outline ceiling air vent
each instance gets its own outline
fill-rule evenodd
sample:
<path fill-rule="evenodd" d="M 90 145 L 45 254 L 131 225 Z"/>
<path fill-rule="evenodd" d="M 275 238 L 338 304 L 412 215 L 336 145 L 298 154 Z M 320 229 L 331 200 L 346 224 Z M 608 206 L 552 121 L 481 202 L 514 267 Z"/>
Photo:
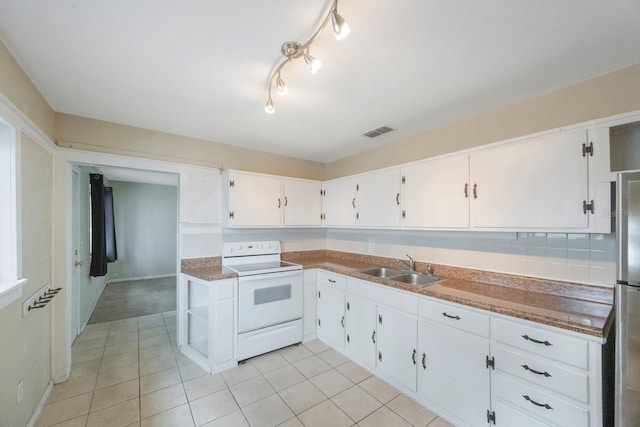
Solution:
<path fill-rule="evenodd" d="M 389 127 L 385 125 L 382 126 L 367 132 L 363 134 L 365 136 L 370 138 L 374 138 L 389 132 L 393 131 L 394 129 Z"/>

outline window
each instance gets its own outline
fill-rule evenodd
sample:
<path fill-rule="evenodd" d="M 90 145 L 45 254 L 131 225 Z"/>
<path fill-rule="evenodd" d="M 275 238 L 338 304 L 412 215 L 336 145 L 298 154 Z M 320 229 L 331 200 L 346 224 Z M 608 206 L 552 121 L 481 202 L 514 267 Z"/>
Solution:
<path fill-rule="evenodd" d="M 18 279 L 17 208 L 17 169 L 16 130 L 0 118 L 0 309 L 19 298 L 22 294 L 22 287 L 26 281 Z"/>

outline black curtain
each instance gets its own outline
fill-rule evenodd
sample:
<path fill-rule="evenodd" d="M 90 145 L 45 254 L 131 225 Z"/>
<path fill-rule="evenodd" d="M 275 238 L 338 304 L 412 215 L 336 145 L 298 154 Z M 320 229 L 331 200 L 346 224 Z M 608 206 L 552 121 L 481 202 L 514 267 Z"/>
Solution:
<path fill-rule="evenodd" d="M 117 260 L 117 253 L 116 238 L 114 222 L 113 193 L 112 187 L 104 187 L 105 222 L 105 234 L 106 252 L 107 262 L 113 262 Z"/>
<path fill-rule="evenodd" d="M 91 202 L 92 252 L 90 270 L 90 276 L 96 277 L 106 275 L 107 271 L 107 263 L 116 261 L 117 257 L 117 250 L 115 236 L 113 205 L 113 192 L 111 187 L 104 187 L 103 176 L 99 174 L 90 174 Z"/>

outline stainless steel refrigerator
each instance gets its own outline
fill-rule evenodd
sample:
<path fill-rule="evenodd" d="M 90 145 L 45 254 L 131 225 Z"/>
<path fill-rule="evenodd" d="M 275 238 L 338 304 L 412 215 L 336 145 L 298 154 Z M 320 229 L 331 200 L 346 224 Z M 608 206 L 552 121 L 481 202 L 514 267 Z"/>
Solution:
<path fill-rule="evenodd" d="M 640 426 L 640 173 L 623 173 L 618 175 L 617 186 L 617 229 L 618 255 L 616 297 L 616 361 L 615 366 L 616 384 L 615 425 L 619 427 Z"/>

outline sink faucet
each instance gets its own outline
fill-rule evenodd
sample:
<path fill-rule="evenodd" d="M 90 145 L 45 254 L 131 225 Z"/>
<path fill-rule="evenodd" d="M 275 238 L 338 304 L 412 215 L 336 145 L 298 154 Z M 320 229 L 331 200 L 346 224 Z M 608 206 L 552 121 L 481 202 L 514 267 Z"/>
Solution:
<path fill-rule="evenodd" d="M 427 264 L 427 273 L 428 275 L 432 275 L 433 273 L 433 269 L 431 264 Z"/>
<path fill-rule="evenodd" d="M 414 268 L 414 262 L 413 258 L 409 255 L 407 253 L 406 257 L 407 256 L 409 260 L 398 260 L 403 262 L 409 267 L 410 271 L 415 271 Z"/>

